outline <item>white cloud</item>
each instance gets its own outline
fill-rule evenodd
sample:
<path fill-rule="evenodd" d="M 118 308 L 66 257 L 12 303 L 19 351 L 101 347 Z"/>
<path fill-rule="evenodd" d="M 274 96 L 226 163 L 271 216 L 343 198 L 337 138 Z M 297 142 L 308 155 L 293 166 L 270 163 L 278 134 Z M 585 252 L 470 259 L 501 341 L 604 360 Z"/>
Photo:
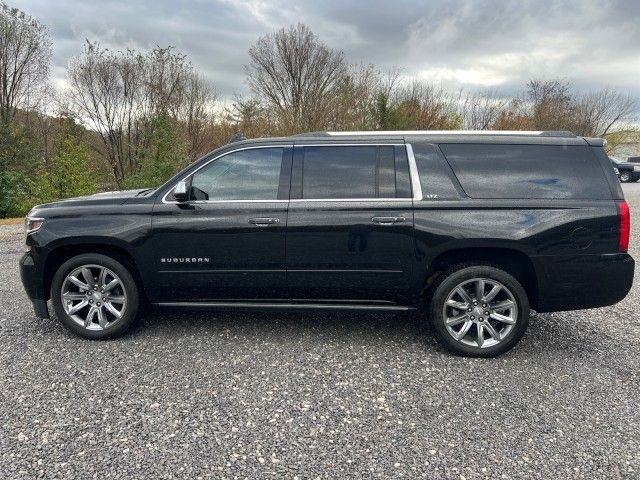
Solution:
<path fill-rule="evenodd" d="M 172 45 L 187 55 L 225 97 L 246 90 L 242 66 L 248 61 L 247 50 L 258 37 L 281 27 L 300 21 L 307 24 L 331 47 L 344 50 L 349 62 L 375 63 L 384 68 L 399 66 L 405 75 L 437 81 L 444 86 L 473 88 L 492 87 L 515 88 L 533 77 L 562 77 L 584 88 L 610 86 L 640 95 L 640 56 L 637 51 L 640 40 L 640 1 L 629 0 L 433 0 L 428 3 L 416 0 L 351 0 L 297 0 L 194 0 L 178 3 L 172 0 L 86 0 L 82 2 L 70 0 L 21 0 L 19 7 L 49 26 L 54 44 L 54 83 L 64 86 L 64 69 L 69 58 L 80 53 L 85 37 L 112 48 L 145 48 Z"/>

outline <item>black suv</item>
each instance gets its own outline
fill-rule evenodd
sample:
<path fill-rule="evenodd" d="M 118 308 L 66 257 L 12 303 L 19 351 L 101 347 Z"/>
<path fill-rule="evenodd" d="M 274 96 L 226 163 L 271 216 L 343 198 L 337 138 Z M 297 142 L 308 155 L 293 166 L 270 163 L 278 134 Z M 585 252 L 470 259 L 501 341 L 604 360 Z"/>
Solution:
<path fill-rule="evenodd" d="M 34 207 L 26 219 L 27 251 L 20 263 L 23 283 L 39 317 L 48 317 L 49 298 L 58 317 L 70 330 L 93 340 L 118 336 L 129 328 L 146 305 L 179 307 L 393 311 L 419 310 L 431 323 L 438 339 L 453 352 L 475 356 L 495 356 L 512 348 L 525 333 L 531 308 L 541 312 L 608 306 L 622 300 L 632 285 L 634 261 L 627 253 L 630 212 L 601 140 L 554 132 L 423 132 L 312 133 L 300 136 L 244 141 L 222 147 L 186 168 L 158 189 L 101 194 Z"/>
<path fill-rule="evenodd" d="M 617 171 L 617 175 L 620 181 L 625 183 L 630 182 L 637 182 L 640 178 L 640 166 L 634 164 L 629 162 L 624 162 L 624 161 L 612 156 L 608 158 L 610 158 L 612 165 Z"/>

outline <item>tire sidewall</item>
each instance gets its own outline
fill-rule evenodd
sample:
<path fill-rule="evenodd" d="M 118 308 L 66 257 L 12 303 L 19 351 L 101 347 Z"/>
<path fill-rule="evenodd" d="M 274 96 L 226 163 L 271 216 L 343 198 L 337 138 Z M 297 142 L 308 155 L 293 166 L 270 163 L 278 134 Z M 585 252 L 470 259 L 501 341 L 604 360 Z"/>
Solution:
<path fill-rule="evenodd" d="M 138 316 L 140 301 L 138 285 L 128 269 L 120 262 L 108 256 L 100 254 L 82 254 L 68 260 L 60 266 L 53 277 L 50 294 L 54 309 L 58 318 L 64 326 L 73 332 L 83 337 L 96 340 L 112 338 L 121 335 L 134 324 Z M 61 289 L 65 278 L 74 269 L 86 264 L 94 264 L 106 267 L 114 272 L 120 279 L 127 294 L 127 303 L 125 312 L 121 319 L 114 325 L 104 330 L 87 330 L 79 325 L 65 312 L 61 298 Z"/>
<path fill-rule="evenodd" d="M 449 350 L 460 355 L 480 357 L 493 357 L 503 354 L 515 346 L 522 337 L 527 329 L 530 311 L 528 296 L 519 281 L 511 275 L 496 267 L 485 265 L 475 265 L 473 266 L 463 266 L 452 269 L 443 275 L 441 282 L 435 287 L 429 310 L 429 319 L 437 339 Z M 465 345 L 455 340 L 448 332 L 445 325 L 442 310 L 447 297 L 453 288 L 462 282 L 478 277 L 497 280 L 510 290 L 517 302 L 518 320 L 507 338 L 497 345 L 485 348 L 481 348 Z"/>

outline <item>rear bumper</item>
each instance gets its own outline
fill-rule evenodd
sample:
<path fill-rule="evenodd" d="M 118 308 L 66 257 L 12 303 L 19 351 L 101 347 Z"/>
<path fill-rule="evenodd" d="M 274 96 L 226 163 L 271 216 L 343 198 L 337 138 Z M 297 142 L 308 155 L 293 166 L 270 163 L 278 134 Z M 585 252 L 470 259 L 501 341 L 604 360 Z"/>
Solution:
<path fill-rule="evenodd" d="M 19 263 L 21 279 L 26 292 L 33 305 L 34 311 L 36 316 L 42 318 L 50 318 L 46 301 L 47 297 L 44 290 L 44 275 L 35 253 L 32 251 L 24 254 L 21 258 Z"/>
<path fill-rule="evenodd" d="M 535 309 L 540 312 L 546 312 L 594 308 L 612 305 L 624 299 L 630 290 L 633 282 L 634 270 L 634 260 L 629 254 L 619 254 L 561 256 L 543 256 L 535 258 L 538 272 L 538 300 Z"/>

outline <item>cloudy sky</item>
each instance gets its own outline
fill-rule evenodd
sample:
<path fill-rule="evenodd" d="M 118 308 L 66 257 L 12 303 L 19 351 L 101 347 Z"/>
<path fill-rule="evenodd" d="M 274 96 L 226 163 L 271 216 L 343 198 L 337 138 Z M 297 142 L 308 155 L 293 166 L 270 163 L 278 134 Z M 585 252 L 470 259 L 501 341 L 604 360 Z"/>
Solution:
<path fill-rule="evenodd" d="M 310 26 L 330 47 L 342 49 L 350 62 L 374 63 L 384 68 L 399 67 L 404 75 L 434 81 L 448 88 L 482 89 L 497 88 L 509 92 L 517 90 L 530 78 L 561 77 L 586 90 L 607 86 L 640 96 L 640 0 L 395 0 L 391 1 L 371 0 L 188 0 L 5 0 L 10 4 L 27 12 L 48 26 L 54 43 L 53 75 L 56 85 L 64 85 L 65 67 L 69 59 L 79 53 L 85 39 L 98 40 L 104 47 L 147 49 L 151 47 L 173 45 L 186 54 L 224 97 L 247 92 L 242 66 L 248 61 L 247 49 L 258 37 L 281 27 L 300 21 Z"/>

